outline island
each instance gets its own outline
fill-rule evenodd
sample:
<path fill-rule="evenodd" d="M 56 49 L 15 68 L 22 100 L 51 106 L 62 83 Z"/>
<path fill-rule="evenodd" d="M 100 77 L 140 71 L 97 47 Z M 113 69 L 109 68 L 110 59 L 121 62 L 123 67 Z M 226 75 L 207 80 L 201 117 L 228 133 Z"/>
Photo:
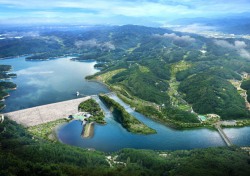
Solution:
<path fill-rule="evenodd" d="M 106 95 L 102 94 L 99 95 L 99 96 L 102 101 L 108 106 L 113 113 L 116 118 L 118 122 L 120 122 L 122 126 L 128 130 L 129 132 L 141 134 L 153 134 L 157 132 L 153 129 L 147 126 L 138 120 L 133 116 L 126 111 L 121 105 Z"/>
<path fill-rule="evenodd" d="M 83 102 L 79 104 L 78 108 L 79 112 L 85 112 L 87 117 L 88 117 L 87 120 L 89 122 L 95 122 L 101 124 L 106 124 L 106 123 L 104 119 L 105 116 L 104 113 L 97 102 L 94 100 L 93 99 L 89 99 L 89 100 Z"/>

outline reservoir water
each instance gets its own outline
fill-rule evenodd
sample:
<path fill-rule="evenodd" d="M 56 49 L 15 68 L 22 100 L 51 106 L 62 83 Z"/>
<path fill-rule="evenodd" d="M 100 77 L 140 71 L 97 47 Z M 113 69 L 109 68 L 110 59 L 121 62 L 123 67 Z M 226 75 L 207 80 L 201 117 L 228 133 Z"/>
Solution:
<path fill-rule="evenodd" d="M 76 98 L 76 91 L 83 95 L 92 95 L 100 93 L 105 93 L 110 91 L 103 85 L 95 82 L 89 82 L 83 79 L 87 76 L 95 73 L 99 70 L 94 69 L 95 62 L 75 62 L 70 60 L 70 57 L 61 58 L 48 61 L 25 61 L 24 57 L 4 60 L 0 60 L 0 64 L 8 64 L 13 66 L 13 70 L 18 76 L 12 80 L 18 85 L 17 90 L 9 92 L 11 96 L 7 98 L 5 102 L 7 106 L 4 112 L 12 111 L 36 106 L 51 103 L 72 99 Z M 224 142 L 216 131 L 207 129 L 175 130 L 160 124 L 151 120 L 139 113 L 135 112 L 128 107 L 127 110 L 139 120 L 156 130 L 158 134 L 148 135 L 139 135 L 130 133 L 123 128 L 114 118 L 105 106 L 96 98 L 105 112 L 107 125 L 101 125 L 95 124 L 93 138 L 81 138 L 82 126 L 80 121 L 73 121 L 60 128 L 57 134 L 60 141 L 66 144 L 87 148 L 94 148 L 103 151 L 115 151 L 124 148 L 151 149 L 162 150 L 170 150 L 185 149 L 202 148 L 216 146 L 225 146 Z M 226 129 L 225 132 L 234 144 L 242 146 L 250 145 L 250 126 L 243 128 L 238 128 Z M 110 97 L 127 107 L 128 106 L 115 96 Z"/>
<path fill-rule="evenodd" d="M 12 81 L 18 85 L 17 90 L 11 91 L 10 94 L 11 96 L 6 99 L 6 107 L 3 112 L 6 112 L 18 110 L 45 104 L 68 100 L 76 98 L 76 92 L 79 90 L 80 94 L 89 95 L 97 94 L 101 92 L 105 93 L 109 91 L 105 86 L 95 82 L 89 82 L 84 79 L 85 76 L 94 74 L 99 71 L 93 67 L 96 62 L 79 62 L 71 61 L 69 57 L 46 61 L 25 61 L 25 57 L 24 57 L 10 59 L 0 60 L 0 64 L 5 64 L 12 65 L 13 69 L 13 72 L 17 74 L 17 78 L 14 78 Z"/>

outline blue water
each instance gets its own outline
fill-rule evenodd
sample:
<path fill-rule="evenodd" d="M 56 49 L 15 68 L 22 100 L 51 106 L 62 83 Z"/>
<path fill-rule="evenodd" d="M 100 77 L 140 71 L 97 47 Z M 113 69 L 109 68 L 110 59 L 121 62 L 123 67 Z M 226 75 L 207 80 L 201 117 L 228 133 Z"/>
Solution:
<path fill-rule="evenodd" d="M 48 61 L 25 61 L 25 57 L 21 57 L 19 58 L 8 59 L 4 60 L 0 60 L 0 64 L 8 64 L 13 66 L 13 72 L 17 74 L 17 78 L 14 78 L 12 81 L 18 85 L 17 90 L 9 92 L 11 96 L 6 99 L 6 104 L 7 106 L 4 112 L 7 112 L 36 106 L 51 103 L 68 100 L 76 98 L 76 91 L 80 91 L 80 94 L 87 95 L 97 94 L 101 92 L 105 93 L 109 91 L 105 86 L 95 82 L 89 82 L 84 79 L 85 76 L 94 74 L 99 71 L 93 67 L 96 62 L 79 62 L 71 61 L 69 57 L 62 58 Z"/>
<path fill-rule="evenodd" d="M 243 127 L 241 128 L 228 128 L 224 129 L 224 131 L 230 140 L 233 144 L 236 144 L 240 146 L 249 146 L 250 144 L 250 127 Z"/>
<path fill-rule="evenodd" d="M 25 61 L 24 57 L 4 60 L 0 60 L 0 64 L 8 64 L 13 66 L 13 72 L 18 74 L 17 78 L 12 79 L 18 86 L 17 90 L 9 92 L 11 96 L 7 98 L 5 102 L 7 106 L 4 112 L 7 112 L 55 102 L 67 100 L 76 98 L 76 91 L 83 95 L 89 95 L 110 92 L 104 85 L 98 83 L 85 81 L 84 77 L 99 72 L 93 67 L 96 62 L 77 62 L 71 61 L 69 57 L 62 58 L 48 61 Z M 157 134 L 149 135 L 139 135 L 130 133 L 123 128 L 120 124 L 115 121 L 112 115 L 102 102 L 96 96 L 95 98 L 101 106 L 105 113 L 107 125 L 99 125 L 95 124 L 93 138 L 81 138 L 82 126 L 79 121 L 72 121 L 61 128 L 58 132 L 58 137 L 63 143 L 87 148 L 93 148 L 104 151 L 116 151 L 123 148 L 152 149 L 163 150 L 191 149 L 225 145 L 217 131 L 207 129 L 179 130 L 175 130 L 155 122 L 140 114 L 132 110 L 129 106 L 124 103 L 116 96 L 110 96 L 115 100 L 125 107 L 131 114 L 144 123 L 157 131 Z M 242 146 L 250 145 L 250 126 L 243 128 L 239 128 L 225 129 L 225 132 L 234 144 Z"/>
<path fill-rule="evenodd" d="M 202 148 L 214 146 L 221 146 L 225 145 L 218 133 L 215 131 L 207 129 L 179 130 L 175 130 L 153 121 L 139 113 L 135 112 L 130 108 L 116 96 L 110 96 L 122 105 L 133 115 L 139 120 L 157 131 L 157 134 L 147 135 L 133 134 L 129 132 L 120 125 L 114 118 L 110 113 L 106 113 L 107 114 L 105 119 L 108 125 L 101 125 L 95 124 L 94 131 L 94 137 L 89 139 L 83 138 L 81 136 L 82 127 L 80 121 L 73 121 L 66 125 L 61 128 L 58 132 L 58 136 L 60 140 L 64 143 L 71 145 L 87 148 L 94 148 L 98 150 L 109 152 L 110 151 L 116 151 L 123 148 L 149 149 L 162 150 L 170 150 L 185 149 Z M 108 111 L 107 110 L 102 103 L 101 106 L 105 112 Z"/>

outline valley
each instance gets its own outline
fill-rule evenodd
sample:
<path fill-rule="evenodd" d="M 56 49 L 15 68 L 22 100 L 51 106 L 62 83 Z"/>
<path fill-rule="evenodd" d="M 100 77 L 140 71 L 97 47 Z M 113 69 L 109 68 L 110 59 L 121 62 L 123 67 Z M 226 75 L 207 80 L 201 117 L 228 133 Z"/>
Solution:
<path fill-rule="evenodd" d="M 244 74 L 250 74 L 250 62 L 241 55 L 243 48 L 235 50 L 236 45 L 245 44 L 244 50 L 248 50 L 249 41 L 245 39 L 211 39 L 193 34 L 186 34 L 160 28 L 152 28 L 140 26 L 127 25 L 113 27 L 101 28 L 84 32 L 79 31 L 63 32 L 48 31 L 37 37 L 19 38 L 18 44 L 9 42 L 13 49 L 0 50 L 1 57 L 9 57 L 9 59 L 1 60 L 0 64 L 12 68 L 10 75 L 11 79 L 1 84 L 11 89 L 18 85 L 18 89 L 9 92 L 10 96 L 3 102 L 6 106 L 4 113 L 77 98 L 74 92 L 79 92 L 80 96 L 96 95 L 103 93 L 115 92 L 104 99 L 109 106 L 105 105 L 97 96 L 93 98 L 98 104 L 103 112 L 103 116 L 93 108 L 97 105 L 83 104 L 81 109 L 87 108 L 93 114 L 98 113 L 94 117 L 87 120 L 86 126 L 82 125 L 80 121 L 59 120 L 41 124 L 27 129 L 23 128 L 6 118 L 3 128 L 9 125 L 22 131 L 20 135 L 27 132 L 26 144 L 29 146 L 34 144 L 35 148 L 45 141 L 45 146 L 41 146 L 43 150 L 52 149 L 56 146 L 62 149 L 56 152 L 67 151 L 63 156 L 67 156 L 69 151 L 80 153 L 88 162 L 84 163 L 91 163 L 98 160 L 96 167 L 101 167 L 108 172 L 116 172 L 111 168 L 118 168 L 122 165 L 126 174 L 129 167 L 148 168 L 150 173 L 152 168 L 141 164 L 137 165 L 138 158 L 133 155 L 143 159 L 143 155 L 147 155 L 152 162 L 164 164 L 177 152 L 188 154 L 177 160 L 187 162 L 190 158 L 190 151 L 195 158 L 199 152 L 208 152 L 210 156 L 215 156 L 211 153 L 224 151 L 223 155 L 239 155 L 243 158 L 244 152 L 239 146 L 248 146 L 250 142 L 248 137 L 250 120 L 250 113 L 247 107 L 248 79 Z M 11 146 L 16 147 L 22 143 L 22 139 L 18 135 L 9 137 L 1 135 L 1 146 L 6 150 L 5 146 Z M 39 43 L 31 46 L 32 51 L 19 49 L 26 40 Z M 167 169 L 169 173 L 177 173 L 178 169 Z M 11 55 L 22 55 L 29 54 L 29 56 L 11 57 Z M 76 164 L 70 168 L 76 172 Z M 159 173 L 167 168 L 158 168 Z M 12 143 L 12 139 L 17 141 L 18 145 Z M 15 156 L 22 158 L 19 154 L 15 152 Z M 48 158 L 54 153 L 47 153 Z M 65 125 L 58 127 L 61 123 Z M 228 144 L 229 148 L 224 147 Z M 240 95 L 245 92 L 244 96 Z M 208 149 L 203 148 L 213 147 Z"/>

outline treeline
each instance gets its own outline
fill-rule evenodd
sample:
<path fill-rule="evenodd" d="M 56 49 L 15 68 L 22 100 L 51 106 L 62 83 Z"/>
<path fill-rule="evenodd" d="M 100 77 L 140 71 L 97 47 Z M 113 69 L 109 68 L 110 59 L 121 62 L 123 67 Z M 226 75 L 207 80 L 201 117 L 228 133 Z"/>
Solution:
<path fill-rule="evenodd" d="M 11 77 L 15 77 L 16 75 L 12 73 L 6 73 L 8 72 L 13 68 L 9 65 L 0 65 L 0 80 L 7 79 L 9 79 Z"/>
<path fill-rule="evenodd" d="M 79 104 L 78 109 L 79 111 L 83 112 L 87 112 L 91 114 L 92 115 L 88 120 L 97 122 L 98 123 L 104 124 L 106 123 L 104 119 L 104 113 L 97 102 L 95 100 L 91 99 L 88 100 L 83 102 Z"/>
<path fill-rule="evenodd" d="M 58 51 L 49 52 L 38 54 L 36 54 L 25 58 L 25 60 L 29 61 L 36 60 L 45 60 L 54 59 L 60 56 L 63 56 L 65 52 L 64 51 L 60 51 L 60 50 Z"/>
<path fill-rule="evenodd" d="M 105 153 L 97 151 L 89 151 L 85 149 L 58 143 L 54 143 L 31 136 L 24 128 L 12 121 L 5 118 L 4 122 L 0 124 L 0 139 L 1 143 L 0 152 L 0 175 L 48 175 L 52 176 L 65 175 L 88 175 L 92 176 L 119 175 L 123 176 L 132 175 L 143 175 L 147 176 L 168 175 L 183 175 L 192 176 L 197 175 L 201 176 L 212 175 L 220 176 L 229 175 L 235 175 L 248 176 L 250 173 L 250 156 L 244 151 L 236 147 L 227 148 L 223 147 L 219 148 L 197 149 L 193 150 L 167 151 L 138 150 L 134 149 L 124 149 L 120 151 L 111 153 Z M 125 163 L 126 165 L 113 164 L 112 168 L 106 160 L 106 155 L 117 156 L 116 161 Z"/>
<path fill-rule="evenodd" d="M 0 82 L 0 89 L 4 90 L 8 89 L 6 90 L 10 89 L 14 89 L 18 86 L 12 82 Z"/>
<path fill-rule="evenodd" d="M 12 69 L 11 65 L 0 65 L 0 71 L 3 72 L 7 72 L 11 70 Z"/>
<path fill-rule="evenodd" d="M 120 122 L 124 128 L 126 128 L 129 132 L 143 134 L 152 134 L 157 132 L 153 129 L 147 126 L 141 122 L 131 115 L 118 103 L 114 100 L 105 95 L 99 95 L 100 99 L 110 108 L 112 109 L 112 111 L 118 122 Z"/>

